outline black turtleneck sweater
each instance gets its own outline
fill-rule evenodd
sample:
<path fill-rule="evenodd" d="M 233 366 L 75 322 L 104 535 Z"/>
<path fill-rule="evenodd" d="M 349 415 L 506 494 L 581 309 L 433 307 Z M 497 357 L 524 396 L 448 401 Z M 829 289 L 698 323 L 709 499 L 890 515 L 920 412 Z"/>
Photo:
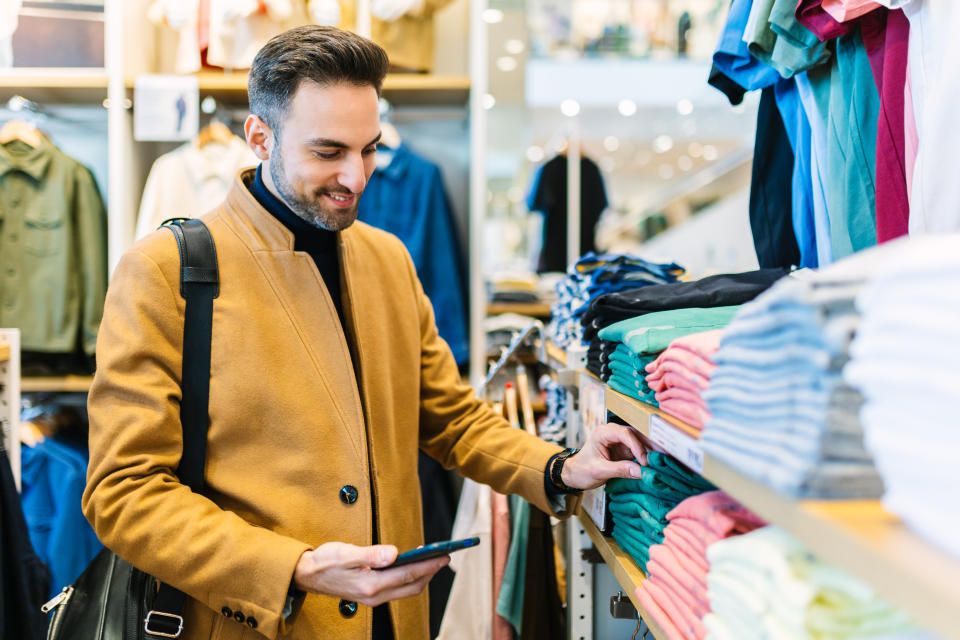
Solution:
<path fill-rule="evenodd" d="M 337 232 L 315 227 L 296 214 L 281 200 L 268 189 L 262 179 L 262 165 L 258 165 L 254 179 L 249 186 L 249 190 L 259 203 L 293 233 L 295 239 L 294 250 L 308 253 L 314 261 L 321 275 L 335 306 L 342 325 L 345 328 L 341 295 L 338 238 Z M 343 331 L 349 342 L 346 330 Z"/>
<path fill-rule="evenodd" d="M 254 179 L 248 187 L 252 195 L 265 209 L 282 223 L 294 236 L 294 250 L 307 252 L 314 260 L 336 308 L 346 340 L 351 347 L 351 337 L 345 324 L 341 296 L 338 233 L 313 226 L 294 213 L 288 206 L 268 189 L 262 179 L 262 165 L 258 165 Z M 388 606 L 384 604 L 374 608 L 372 639 L 377 640 L 393 640 L 393 635 Z M 373 543 L 378 545 L 377 513 L 373 506 Z"/>

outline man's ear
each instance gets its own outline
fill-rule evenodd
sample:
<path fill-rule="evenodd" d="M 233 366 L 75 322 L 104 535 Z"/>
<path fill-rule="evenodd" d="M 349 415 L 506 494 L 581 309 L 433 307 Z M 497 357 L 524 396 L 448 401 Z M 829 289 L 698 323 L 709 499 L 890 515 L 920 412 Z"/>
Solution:
<path fill-rule="evenodd" d="M 249 146 L 261 161 L 267 161 L 270 159 L 274 138 L 271 128 L 258 116 L 250 114 L 247 118 L 244 124 L 244 129 L 246 140 Z"/>

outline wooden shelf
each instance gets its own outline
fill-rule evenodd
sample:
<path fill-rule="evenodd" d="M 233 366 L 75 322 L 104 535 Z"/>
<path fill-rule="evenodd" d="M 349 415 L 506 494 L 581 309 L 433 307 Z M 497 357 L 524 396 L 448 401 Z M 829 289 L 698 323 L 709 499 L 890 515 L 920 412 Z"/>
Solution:
<path fill-rule="evenodd" d="M 550 305 L 546 303 L 520 303 L 498 302 L 493 302 L 488 304 L 486 309 L 487 315 L 496 315 L 508 313 L 512 313 L 530 316 L 536 318 L 549 318 L 550 314 Z"/>
<path fill-rule="evenodd" d="M 917 623 L 945 638 L 960 639 L 960 629 L 956 624 L 956 612 L 960 611 L 960 560 L 917 536 L 876 500 L 796 500 L 780 494 L 717 459 L 701 452 L 702 475 L 769 522 L 789 532 L 824 561 L 846 570 L 872 586 L 881 596 L 909 613 Z M 651 433 L 651 421 L 656 416 L 686 437 L 670 443 L 664 448 L 683 462 L 685 449 L 699 447 L 697 430 L 651 406 L 614 391 L 608 387 L 606 391 L 606 407 L 647 437 L 655 440 Z M 593 375 L 584 370 L 578 375 Z M 680 451 L 671 451 L 672 446 L 679 447 Z"/>
<path fill-rule="evenodd" d="M 383 96 L 394 103 L 404 105 L 465 105 L 469 99 L 470 79 L 466 76 L 424 75 L 415 74 L 390 74 L 384 79 Z M 247 72 L 221 73 L 206 71 L 197 74 L 201 97 L 210 96 L 224 103 L 247 103 Z M 127 89 L 132 90 L 136 79 L 131 77 L 126 80 Z"/>
<path fill-rule="evenodd" d="M 93 376 L 81 376 L 69 375 L 71 376 L 49 377 L 25 377 L 21 378 L 21 392 L 88 392 L 92 383 Z"/>
<path fill-rule="evenodd" d="M 5 102 L 15 95 L 21 95 L 26 98 L 44 104 L 100 103 L 107 97 L 108 78 L 105 70 L 84 68 L 13 68 L 0 70 L 0 101 Z"/>
<path fill-rule="evenodd" d="M 5 362 L 10 359 L 11 351 L 10 345 L 6 344 L 0 344 L 0 362 Z"/>
<path fill-rule="evenodd" d="M 629 555 L 619 547 L 614 539 L 603 535 L 589 516 L 581 510 L 577 510 L 577 517 L 581 525 L 591 539 L 594 545 L 620 584 L 624 593 L 630 599 L 637 611 L 657 640 L 665 640 L 669 637 L 663 632 L 654 618 L 648 614 L 635 594 L 635 589 L 647 578 L 643 572 Z"/>
<path fill-rule="evenodd" d="M 546 351 L 549 362 L 547 364 L 555 368 L 565 368 L 567 365 L 567 355 L 566 351 L 547 340 L 546 345 Z"/>

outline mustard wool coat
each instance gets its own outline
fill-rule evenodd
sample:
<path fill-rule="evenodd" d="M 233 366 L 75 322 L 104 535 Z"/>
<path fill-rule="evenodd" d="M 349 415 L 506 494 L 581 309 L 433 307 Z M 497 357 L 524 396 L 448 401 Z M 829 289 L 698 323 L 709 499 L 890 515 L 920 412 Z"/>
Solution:
<path fill-rule="evenodd" d="M 303 551 L 333 540 L 368 546 L 372 541 L 372 507 L 376 505 L 380 541 L 408 550 L 424 542 L 417 468 L 418 447 L 450 468 L 502 492 L 519 494 L 544 511 L 552 511 L 543 486 L 545 463 L 559 448 L 509 426 L 463 384 L 448 346 L 438 337 L 431 308 L 406 250 L 396 237 L 358 222 L 340 233 L 341 280 L 346 328 L 354 340 L 351 354 L 337 312 L 310 255 L 293 250 L 294 236 L 255 200 L 246 187 L 254 172 L 241 172 L 222 206 L 203 216 L 216 243 L 221 281 L 213 315 L 206 495 L 196 495 L 174 475 L 183 450 L 179 411 L 184 302 L 179 293 L 179 258 L 174 235 L 163 229 L 148 235 L 122 257 L 109 288 L 97 345 L 98 367 L 89 396 L 90 462 L 82 508 L 103 543 L 120 557 L 187 593 L 184 640 L 325 639 L 368 640 L 372 627 L 372 608 L 361 606 L 353 617 L 341 616 L 338 597 L 309 594 L 286 619 L 282 613 L 296 563 Z M 428 638 L 427 592 L 389 604 L 397 640 Z M 356 502 L 343 502 L 340 488 L 355 487 Z M 568 496 L 563 516 L 576 506 Z"/>

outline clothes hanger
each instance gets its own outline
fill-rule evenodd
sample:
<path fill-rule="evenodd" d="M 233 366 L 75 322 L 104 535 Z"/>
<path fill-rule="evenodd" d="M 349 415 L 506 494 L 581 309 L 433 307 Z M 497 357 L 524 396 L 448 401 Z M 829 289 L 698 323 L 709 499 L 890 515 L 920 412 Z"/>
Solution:
<path fill-rule="evenodd" d="M 194 139 L 194 143 L 197 148 L 202 148 L 211 143 L 217 143 L 223 145 L 229 145 L 235 137 L 231 130 L 222 122 L 218 120 L 213 120 L 199 131 Z"/>
<path fill-rule="evenodd" d="M 45 138 L 41 131 L 29 122 L 22 120 L 10 120 L 4 124 L 0 131 L 0 144 L 6 144 L 15 140 L 19 140 L 34 148 L 40 146 L 43 142 Z"/>

